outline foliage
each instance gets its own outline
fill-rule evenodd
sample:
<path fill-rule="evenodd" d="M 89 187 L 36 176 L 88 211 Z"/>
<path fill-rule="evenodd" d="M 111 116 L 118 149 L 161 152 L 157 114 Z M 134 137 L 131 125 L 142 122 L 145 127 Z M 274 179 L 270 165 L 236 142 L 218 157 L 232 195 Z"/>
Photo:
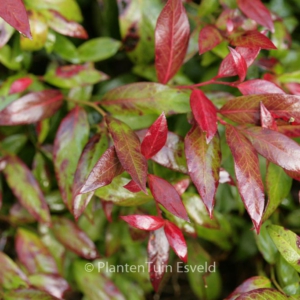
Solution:
<path fill-rule="evenodd" d="M 163 297 L 170 282 L 174 283 L 174 295 L 186 299 L 300 299 L 300 265 L 299 208 L 295 200 L 300 173 L 300 104 L 299 41 L 291 39 L 297 25 L 298 1 L 272 0 L 267 4 L 257 0 L 150 1 L 144 0 L 48 0 L 1 0 L 0 5 L 0 64 L 1 71 L 0 102 L 0 271 L 1 299 L 144 299 L 154 291 Z"/>

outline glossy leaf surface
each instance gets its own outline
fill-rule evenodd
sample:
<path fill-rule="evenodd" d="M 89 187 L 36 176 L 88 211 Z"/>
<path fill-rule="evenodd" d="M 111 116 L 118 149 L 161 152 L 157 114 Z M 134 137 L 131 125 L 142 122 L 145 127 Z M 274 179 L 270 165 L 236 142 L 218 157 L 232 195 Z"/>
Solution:
<path fill-rule="evenodd" d="M 163 206 L 170 212 L 176 216 L 185 220 L 189 221 L 186 210 L 178 193 L 174 187 L 170 183 L 163 179 L 154 175 L 150 174 L 148 175 L 149 183 L 149 187 L 153 196 L 155 200 Z"/>
<path fill-rule="evenodd" d="M 128 216 L 121 216 L 121 220 L 122 219 L 130 225 L 134 227 L 142 230 L 153 231 L 158 229 L 164 226 L 165 221 L 162 218 L 153 216 L 145 215 L 132 215 Z"/>
<path fill-rule="evenodd" d="M 87 143 L 89 131 L 89 126 L 86 113 L 82 108 L 76 107 L 63 119 L 56 134 L 53 151 L 55 172 L 62 198 L 69 210 L 72 211 L 72 191 L 73 181 L 79 159 L 86 143 Z"/>
<path fill-rule="evenodd" d="M 155 291 L 158 291 L 159 286 L 165 272 L 167 265 L 169 257 L 169 243 L 164 232 L 163 227 L 157 230 L 150 233 L 148 244 L 148 266 L 149 270 L 150 280 Z"/>
<path fill-rule="evenodd" d="M 27 77 L 23 77 L 16 80 L 12 83 L 10 87 L 9 94 L 19 93 L 25 91 L 32 83 L 33 82 L 31 78 Z"/>
<path fill-rule="evenodd" d="M 215 47 L 222 42 L 223 39 L 218 29 L 211 25 L 206 25 L 208 26 L 203 27 L 200 32 L 198 41 L 199 53 L 200 55 L 206 52 L 211 50 Z"/>
<path fill-rule="evenodd" d="M 188 18 L 184 7 L 181 0 L 168 0 L 166 4 L 158 18 L 155 31 L 155 65 L 159 82 L 165 84 L 177 73 L 183 62 L 187 50 L 190 31 Z"/>
<path fill-rule="evenodd" d="M 186 264 L 187 262 L 187 246 L 183 235 L 180 229 L 174 224 L 168 221 L 165 222 L 164 230 L 169 243 L 171 247 L 181 260 L 183 260 Z"/>
<path fill-rule="evenodd" d="M 283 90 L 273 83 L 269 81 L 261 79 L 252 79 L 239 84 L 237 87 L 243 95 L 252 95 L 267 94 L 269 93 L 273 94 L 277 93 L 282 94 L 286 94 Z"/>
<path fill-rule="evenodd" d="M 128 125 L 118 120 L 111 117 L 106 117 L 106 121 L 108 126 L 109 131 L 111 134 L 113 139 L 116 152 L 122 166 L 131 176 L 132 178 L 139 186 L 146 193 L 146 189 L 147 163 L 145 157 L 141 153 L 141 147 L 140 142 L 137 136 Z"/>
<path fill-rule="evenodd" d="M 38 221 L 49 225 L 51 222 L 49 210 L 44 196 L 38 184 L 33 175 L 26 165 L 18 158 L 14 156 L 9 156 L 5 158 L 6 166 L 3 172 L 9 186 L 12 190 L 15 196 L 23 207 L 25 207 L 32 216 Z"/>
<path fill-rule="evenodd" d="M 215 195 L 219 182 L 219 170 L 221 162 L 221 158 L 220 143 L 218 135 L 215 135 L 211 141 L 207 145 L 205 135 L 198 126 L 194 126 L 186 136 L 185 139 L 185 155 L 187 160 L 188 172 L 200 195 L 211 217 L 215 201 Z"/>
<path fill-rule="evenodd" d="M 278 130 L 275 118 L 272 115 L 267 109 L 261 101 L 260 106 L 260 111 L 261 123 L 261 127 L 266 128 L 277 131 Z"/>
<path fill-rule="evenodd" d="M 144 156 L 148 159 L 155 155 L 156 153 L 160 151 L 163 146 L 165 145 L 167 138 L 168 130 L 166 117 L 165 116 L 163 112 L 158 119 L 154 122 L 148 130 L 141 144 L 141 151 Z"/>
<path fill-rule="evenodd" d="M 245 60 L 241 54 L 234 49 L 230 47 L 229 46 L 230 53 L 231 53 L 234 64 L 236 71 L 237 75 L 238 74 L 240 81 L 244 81 L 245 77 L 246 77 L 247 69 L 247 65 Z"/>
<path fill-rule="evenodd" d="M 135 193 L 140 192 L 141 190 L 141 188 L 132 180 L 125 185 L 123 187 L 130 191 L 130 192 Z"/>
<path fill-rule="evenodd" d="M 54 90 L 44 90 L 46 91 L 34 92 L 30 93 L 24 96 L 13 102 L 5 108 L 0 112 L 0 125 L 12 125 L 29 124 L 37 122 L 49 117 L 53 115 L 61 106 L 63 97 L 60 91 Z"/>
<path fill-rule="evenodd" d="M 226 125 L 226 139 L 232 153 L 234 160 L 234 165 L 236 178 L 238 189 L 247 210 L 251 218 L 257 232 L 259 232 L 264 206 L 264 188 L 260 173 L 257 153 L 248 140 L 237 129 L 230 125 Z"/>
<path fill-rule="evenodd" d="M 190 102 L 192 112 L 195 119 L 202 131 L 206 132 L 206 142 L 209 143 L 214 136 L 217 130 L 217 113 L 216 109 L 214 105 L 206 96 L 201 90 L 194 89 L 191 95 Z"/>

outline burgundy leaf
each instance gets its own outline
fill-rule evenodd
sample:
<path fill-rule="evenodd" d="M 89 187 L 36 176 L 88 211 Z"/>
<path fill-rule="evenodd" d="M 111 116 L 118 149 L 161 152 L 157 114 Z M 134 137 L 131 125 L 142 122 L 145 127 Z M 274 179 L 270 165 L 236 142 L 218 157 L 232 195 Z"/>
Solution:
<path fill-rule="evenodd" d="M 116 119 L 107 116 L 106 119 L 109 131 L 111 134 L 113 139 L 116 152 L 119 160 L 123 168 L 130 174 L 132 178 L 139 186 L 147 194 L 146 186 L 147 174 L 147 162 L 145 158 L 141 152 L 141 147 L 139 139 L 132 129 L 126 124 Z"/>
<path fill-rule="evenodd" d="M 232 54 L 230 53 L 229 53 L 222 62 L 219 69 L 218 74 L 218 78 L 224 77 L 228 77 L 238 75 L 233 58 Z M 260 51 L 259 47 L 252 48 L 240 47 L 236 47 L 235 49 L 244 59 L 248 68 L 254 61 L 258 55 Z"/>
<path fill-rule="evenodd" d="M 291 94 L 298 95 L 300 95 L 300 84 L 298 83 L 290 82 L 292 83 L 286 83 L 285 86 L 287 87 Z"/>
<path fill-rule="evenodd" d="M 165 222 L 164 230 L 169 243 L 171 247 L 181 260 L 183 260 L 186 264 L 187 262 L 187 247 L 186 242 L 182 233 L 180 229 L 174 224 L 168 221 Z"/>
<path fill-rule="evenodd" d="M 275 120 L 272 115 L 267 109 L 261 101 L 260 106 L 261 121 L 261 125 L 264 129 L 265 128 L 271 129 L 276 131 L 277 129 L 277 125 Z"/>
<path fill-rule="evenodd" d="M 187 160 L 188 170 L 189 174 L 199 193 L 211 217 L 215 201 L 215 196 L 219 181 L 219 170 L 221 162 L 220 140 L 217 134 L 207 145 L 205 138 L 205 135 L 198 126 L 194 126 L 185 137 L 185 155 Z"/>
<path fill-rule="evenodd" d="M 212 49 L 222 42 L 223 39 L 218 29 L 212 25 L 208 25 L 201 29 L 201 30 L 199 34 L 198 44 L 199 48 L 199 53 L 200 55 Z"/>
<path fill-rule="evenodd" d="M 261 33 L 256 30 L 249 30 L 251 31 L 247 31 L 238 33 L 234 33 L 229 36 L 230 45 L 231 44 L 238 47 L 244 47 L 255 48 L 260 47 L 258 48 L 270 50 L 273 49 L 277 49 L 270 39 L 268 39 L 265 35 Z"/>
<path fill-rule="evenodd" d="M 274 26 L 271 15 L 269 11 L 263 4 L 260 0 L 237 0 L 237 2 L 238 6 L 245 15 L 259 24 L 266 27 L 267 28 L 271 31 L 274 32 Z"/>
<path fill-rule="evenodd" d="M 120 218 L 122 219 L 130 225 L 134 227 L 142 230 L 153 231 L 158 229 L 162 227 L 163 226 L 165 221 L 160 217 L 145 215 L 132 215 L 128 216 L 121 216 Z"/>
<path fill-rule="evenodd" d="M 160 151 L 163 146 L 165 145 L 167 138 L 168 131 L 167 122 L 166 118 L 164 113 L 162 113 L 158 119 L 154 122 L 148 130 L 141 144 L 141 151 L 144 156 L 148 159 L 155 155 L 156 153 Z"/>
<path fill-rule="evenodd" d="M 279 126 L 277 127 L 277 131 L 281 133 L 286 136 L 291 137 L 300 137 L 300 125 L 282 125 L 284 126 Z"/>
<path fill-rule="evenodd" d="M 256 127 L 250 127 L 252 128 L 243 129 L 243 133 L 251 142 L 256 151 L 263 156 L 273 163 L 278 165 L 287 170 L 292 171 L 300 172 L 300 146 L 296 142 L 280 133 L 266 128 Z"/>
<path fill-rule="evenodd" d="M 77 225 L 70 220 L 66 218 L 60 217 L 54 217 L 53 220 L 53 232 L 57 240 L 67 248 L 80 256 L 87 259 L 95 259 L 99 257 L 96 247 L 94 244 L 86 234 L 85 232 L 80 229 Z"/>
<path fill-rule="evenodd" d="M 150 280 L 155 291 L 157 292 L 161 281 L 166 270 L 167 264 L 169 257 L 169 243 L 164 232 L 163 228 L 161 228 L 151 233 L 150 234 L 148 245 L 148 267 L 150 278 Z"/>
<path fill-rule="evenodd" d="M 139 186 L 132 180 L 130 182 L 123 186 L 125 188 L 130 191 L 134 193 L 140 192 L 141 190 Z"/>
<path fill-rule="evenodd" d="M 184 178 L 186 179 L 183 179 L 179 181 L 174 184 L 173 185 L 176 190 L 180 196 L 181 195 L 186 191 L 186 189 L 189 187 L 190 183 L 190 179 L 188 178 Z"/>
<path fill-rule="evenodd" d="M 155 64 L 158 80 L 161 83 L 166 84 L 177 72 L 183 63 L 188 45 L 190 30 L 188 18 L 185 9 L 181 0 L 168 0 L 157 20 L 155 32 Z"/>
<path fill-rule="evenodd" d="M 168 210 L 171 213 L 178 217 L 183 219 L 189 222 L 189 219 L 186 210 L 178 193 L 174 187 L 170 183 L 163 179 L 154 175 L 150 174 L 148 175 L 149 183 L 149 187 L 153 196 L 155 200 Z"/>
<path fill-rule="evenodd" d="M 44 273 L 51 274 L 58 274 L 58 269 L 55 261 L 48 249 L 42 242 L 38 236 L 32 232 L 25 229 L 19 228 L 16 235 L 15 246 L 18 257 L 20 261 L 26 268 L 30 274 Z"/>
<path fill-rule="evenodd" d="M 56 90 L 43 90 L 45 91 L 33 92 L 28 94 L 11 103 L 0 112 L 0 125 L 14 125 L 29 124 L 34 123 L 49 117 L 53 115 L 60 107 L 62 103 L 63 96 L 60 91 Z"/>
<path fill-rule="evenodd" d="M 51 219 L 50 214 L 47 203 L 39 185 L 31 172 L 28 168 L 18 157 L 12 156 L 8 156 L 5 158 L 6 166 L 3 172 L 6 178 L 8 184 L 15 196 L 23 207 L 25 207 L 28 211 L 34 218 L 40 222 L 50 225 L 51 223 Z"/>
<path fill-rule="evenodd" d="M 245 60 L 242 55 L 241 55 L 234 49 L 230 47 L 229 48 L 230 52 L 232 56 L 236 71 L 237 75 L 238 74 L 240 81 L 244 81 L 245 78 L 247 73 L 247 65 Z"/>
<path fill-rule="evenodd" d="M 106 217 L 109 222 L 112 222 L 112 216 L 113 202 L 109 201 L 101 201 L 101 204 Z"/>
<path fill-rule="evenodd" d="M 73 21 L 68 20 L 58 12 L 55 10 L 51 9 L 47 11 L 49 27 L 55 31 L 63 35 L 69 36 L 77 38 L 87 39 L 88 35 L 85 29 L 79 24 Z"/>
<path fill-rule="evenodd" d="M 191 109 L 195 119 L 202 131 L 206 132 L 206 142 L 209 143 L 214 136 L 217 130 L 217 113 L 216 109 L 214 105 L 206 96 L 201 90 L 193 90 L 190 99 L 190 103 Z"/>
<path fill-rule="evenodd" d="M 27 14 L 26 9 L 22 1 L 23 0 L 1 0 L 0 3 L 0 17 L 2 18 L 13 27 L 28 38 L 32 39 L 29 22 Z"/>
<path fill-rule="evenodd" d="M 114 146 L 110 146 L 101 157 L 93 168 L 85 183 L 81 188 L 80 193 L 85 193 L 90 192 L 102 187 L 111 183 L 113 179 L 124 171 L 117 156 Z"/>
<path fill-rule="evenodd" d="M 244 203 L 245 207 L 251 218 L 257 232 L 260 230 L 262 216 L 264 208 L 264 188 L 260 173 L 259 166 L 258 156 L 255 150 L 249 141 L 234 127 L 230 125 L 226 125 L 226 139 L 232 153 L 234 160 L 234 165 L 237 184 L 238 189 Z"/>
<path fill-rule="evenodd" d="M 76 75 L 82 71 L 87 69 L 87 65 L 64 65 L 66 66 L 61 66 L 56 68 L 55 71 L 55 75 L 62 78 L 70 78 Z"/>
<path fill-rule="evenodd" d="M 24 78 L 20 78 L 14 81 L 10 87 L 9 94 L 20 93 L 24 91 L 32 84 L 33 80 L 31 78 L 27 77 L 22 77 Z"/>
<path fill-rule="evenodd" d="M 254 80 L 249 80 L 239 84 L 237 87 L 243 95 L 252 95 L 257 94 L 255 95 L 264 94 L 269 94 L 267 93 L 274 94 L 272 93 L 286 94 L 283 90 L 273 83 L 269 81 L 260 79 L 252 79 Z"/>

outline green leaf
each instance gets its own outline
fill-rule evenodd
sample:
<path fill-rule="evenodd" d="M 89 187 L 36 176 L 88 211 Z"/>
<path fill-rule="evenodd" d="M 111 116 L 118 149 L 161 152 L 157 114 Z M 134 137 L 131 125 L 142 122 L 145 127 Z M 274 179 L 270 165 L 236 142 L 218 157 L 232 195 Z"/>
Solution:
<path fill-rule="evenodd" d="M 254 300 L 252 299 L 259 300 L 264 300 L 268 299 L 277 300 L 285 300 L 287 299 L 286 295 L 285 295 L 278 291 L 274 289 L 268 288 L 261 288 L 263 289 L 258 289 L 254 290 L 244 293 L 237 298 L 239 300 Z"/>
<path fill-rule="evenodd" d="M 78 48 L 78 52 L 79 58 L 81 62 L 95 62 L 99 61 L 104 60 L 113 56 L 116 54 L 122 43 L 118 41 L 111 38 L 105 37 L 101 37 L 99 38 L 91 39 L 88 41 L 84 43 Z"/>
<path fill-rule="evenodd" d="M 180 90 L 156 83 L 143 82 L 141 83 L 136 83 L 130 84 L 116 88 L 106 93 L 102 98 L 101 105 L 109 112 L 114 115 L 123 115 L 138 116 L 142 115 L 155 114 L 158 116 L 163 112 L 168 116 L 169 115 L 190 112 L 189 97 L 191 92 L 184 90 Z"/>
<path fill-rule="evenodd" d="M 296 271 L 300 273 L 300 237 L 291 231 L 286 229 L 283 227 L 276 225 L 268 225 L 267 229 L 271 237 L 277 248 L 281 254 L 291 266 L 293 266 Z"/>
<path fill-rule="evenodd" d="M 4 293 L 4 297 L 3 300 L 22 300 L 26 299 L 35 300 L 59 300 L 59 299 L 53 296 L 52 296 L 45 292 L 34 289 L 21 289 L 19 290 L 15 290 L 9 291 Z"/>
<path fill-rule="evenodd" d="M 263 221 L 267 220 L 269 217 L 276 209 L 284 198 L 288 196 L 292 185 L 292 178 L 287 175 L 282 168 L 270 162 L 267 167 L 266 181 L 266 185 L 268 197 L 268 203 L 263 215 Z"/>
<path fill-rule="evenodd" d="M 27 141 L 27 136 L 23 134 L 15 134 L 7 137 L 3 140 L 1 142 L 1 149 L 2 149 L 12 154 L 17 154 L 25 145 Z"/>
<path fill-rule="evenodd" d="M 299 275 L 295 269 L 280 255 L 276 262 L 276 273 L 279 284 L 283 287 L 285 287 L 295 283 L 299 283 L 300 282 L 300 278 Z"/>
<path fill-rule="evenodd" d="M 0 252 L 0 266 L 1 264 L 0 273 L 0 283 L 2 288 L 7 289 L 12 289 L 22 287 L 27 287 L 28 285 L 28 280 L 26 276 L 20 268 L 14 263 L 12 259 L 2 252 Z"/>
<path fill-rule="evenodd" d="M 65 60 L 72 63 L 76 64 L 80 62 L 77 50 L 73 43 L 67 38 L 61 35 L 57 34 L 55 36 L 55 43 L 53 47 L 53 51 L 55 52 Z M 0 61 L 1 59 L 1 53 L 0 55 Z"/>
<path fill-rule="evenodd" d="M 87 142 L 89 133 L 89 124 L 85 110 L 77 106 L 63 119 L 57 132 L 56 135 L 53 152 L 54 158 L 54 165 L 57 179 L 61 194 L 64 202 L 70 211 L 73 212 L 72 203 L 72 189 L 74 176 L 80 156 L 84 147 Z"/>
<path fill-rule="evenodd" d="M 14 70 L 18 70 L 21 68 L 21 64 L 19 60 L 16 59 L 13 55 L 11 47 L 8 45 L 6 45 L 1 48 L 0 49 L 0 61 L 3 65 L 9 69 Z"/>
<path fill-rule="evenodd" d="M 300 83 L 300 71 L 294 71 L 296 72 L 289 73 L 285 73 L 277 77 L 278 80 L 283 83 L 289 83 L 291 82 L 296 83 Z"/>
<path fill-rule="evenodd" d="M 32 172 L 35 177 L 37 180 L 43 192 L 46 193 L 50 191 L 51 189 L 51 180 L 50 171 L 45 159 L 41 152 L 37 152 L 34 157 L 33 162 L 33 168 Z"/>
<path fill-rule="evenodd" d="M 50 213 L 46 201 L 42 192 L 38 184 L 33 175 L 26 165 L 17 157 L 13 156 L 7 156 L 5 160 L 6 162 L 6 166 L 3 172 L 6 178 L 7 182 L 9 186 L 12 190 L 14 194 L 19 201 L 28 211 L 35 219 L 43 223 L 47 224 L 51 224 Z"/>
<path fill-rule="evenodd" d="M 0 111 L 2 110 L 10 104 L 19 98 L 20 98 L 20 94 L 16 93 L 17 94 L 13 94 L 5 96 L 1 96 L 0 99 Z"/>

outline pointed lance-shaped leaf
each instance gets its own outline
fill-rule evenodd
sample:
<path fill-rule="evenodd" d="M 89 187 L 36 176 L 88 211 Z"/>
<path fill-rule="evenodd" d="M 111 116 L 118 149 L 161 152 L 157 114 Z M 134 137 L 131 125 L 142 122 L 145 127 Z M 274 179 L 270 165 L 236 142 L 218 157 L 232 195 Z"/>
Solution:
<path fill-rule="evenodd" d="M 161 281 L 166 270 L 167 264 L 169 257 L 169 243 L 164 232 L 163 227 L 157 230 L 150 233 L 148 244 L 148 267 L 150 278 L 151 283 L 155 291 L 157 292 Z"/>
<path fill-rule="evenodd" d="M 238 189 L 247 211 L 251 218 L 257 232 L 259 232 L 264 206 L 264 188 L 259 168 L 258 156 L 255 150 L 249 141 L 244 136 L 241 132 L 231 125 L 226 125 L 226 139 L 232 153 L 234 161 L 234 166 L 237 184 Z"/>
<path fill-rule="evenodd" d="M 136 193 L 141 191 L 140 187 L 132 180 L 131 181 L 127 183 L 127 184 L 123 186 L 125 188 L 131 192 Z"/>
<path fill-rule="evenodd" d="M 283 90 L 273 83 L 269 81 L 260 79 L 252 79 L 254 80 L 249 80 L 239 84 L 237 87 L 243 95 L 251 95 L 268 94 L 268 93 L 275 94 L 273 93 L 286 94 Z"/>
<path fill-rule="evenodd" d="M 272 32 L 274 32 L 274 26 L 271 15 L 269 11 L 260 0 L 237 0 L 237 2 L 238 6 L 245 15 L 259 24 L 266 27 L 267 28 Z"/>
<path fill-rule="evenodd" d="M 28 77 L 24 77 L 22 78 L 16 79 L 11 85 L 10 87 L 9 94 L 20 93 L 26 90 L 33 82 L 34 81 L 30 78 Z"/>
<path fill-rule="evenodd" d="M 0 113 L 0 124 L 5 126 L 12 125 L 31 124 L 42 120 L 51 116 L 59 109 L 62 103 L 63 96 L 61 92 L 57 90 L 43 90 L 45 91 L 32 92 L 24 96 L 13 102 L 4 108 Z"/>
<path fill-rule="evenodd" d="M 233 57 L 230 52 L 224 59 L 221 64 L 218 73 L 218 78 L 227 77 L 238 75 L 233 58 Z M 240 47 L 236 47 L 235 49 L 244 59 L 248 68 L 254 61 L 258 55 L 260 51 L 259 47 L 254 48 Z"/>
<path fill-rule="evenodd" d="M 18 257 L 20 261 L 26 268 L 29 273 L 32 274 L 44 273 L 49 274 L 59 274 L 58 269 L 55 260 L 48 249 L 37 235 L 30 231 L 25 229 L 19 228 L 17 231 L 15 242 L 15 246 Z"/>
<path fill-rule="evenodd" d="M 97 250 L 95 245 L 85 232 L 80 229 L 77 225 L 70 220 L 66 218 L 60 217 L 53 217 L 53 232 L 56 239 L 68 249 L 82 257 L 86 259 L 95 259 L 99 257 Z"/>
<path fill-rule="evenodd" d="M 192 112 L 195 119 L 202 131 L 206 132 L 206 142 L 209 143 L 214 136 L 217 130 L 217 111 L 214 105 L 206 96 L 201 90 L 193 90 L 190 99 L 190 103 Z"/>
<path fill-rule="evenodd" d="M 183 204 L 180 196 L 174 187 L 174 186 L 165 180 L 155 175 L 150 174 L 148 175 L 149 183 L 149 187 L 153 196 L 155 200 L 168 210 L 171 213 L 178 217 L 183 219 L 189 222 L 189 219 L 186 210 Z"/>
<path fill-rule="evenodd" d="M 298 143 L 280 133 L 266 128 L 258 127 L 250 127 L 241 131 L 250 141 L 257 152 L 275 164 L 276 164 L 287 170 L 292 171 L 300 172 L 300 147 Z"/>
<path fill-rule="evenodd" d="M 141 144 L 141 151 L 144 156 L 148 159 L 155 155 L 156 153 L 160 151 L 163 146 L 165 145 L 167 138 L 168 131 L 167 122 L 166 118 L 164 113 L 162 113 L 158 119 L 151 125 L 146 134 Z"/>
<path fill-rule="evenodd" d="M 108 147 L 108 138 L 106 134 L 102 132 L 101 134 L 97 134 L 92 137 L 89 141 L 84 148 L 79 160 L 75 174 L 74 179 L 74 183 L 72 189 L 72 203 L 73 213 L 76 220 L 82 213 L 88 204 L 94 193 L 92 192 L 84 195 L 80 195 L 80 190 L 84 187 L 89 176 L 91 172 L 97 161 Z"/>
<path fill-rule="evenodd" d="M 158 80 L 161 83 L 166 84 L 177 72 L 183 63 L 188 45 L 190 30 L 188 18 L 185 9 L 181 0 L 168 0 L 165 6 L 159 16 L 156 24 L 155 35 L 155 64 Z"/>
<path fill-rule="evenodd" d="M 187 263 L 187 245 L 183 235 L 180 229 L 174 224 L 169 221 L 165 222 L 164 230 L 169 243 L 171 247 L 181 260 Z"/>
<path fill-rule="evenodd" d="M 217 134 L 207 145 L 204 132 L 197 126 L 194 126 L 185 137 L 185 155 L 187 160 L 188 172 L 200 195 L 211 217 L 215 201 L 215 196 L 219 181 L 219 172 L 221 161 L 220 140 Z"/>
<path fill-rule="evenodd" d="M 32 173 L 28 168 L 18 157 L 12 156 L 7 156 L 5 159 L 6 166 L 3 172 L 6 178 L 7 182 L 13 193 L 23 207 L 25 207 L 30 214 L 37 220 L 40 222 L 50 225 L 51 221 L 49 209 L 47 203 L 39 185 L 38 184 Z"/>
<path fill-rule="evenodd" d="M 226 102 L 220 110 L 219 112 L 226 117 L 235 122 L 241 124 L 249 123 L 252 124 L 260 124 L 260 102 L 262 102 L 269 111 L 273 115 L 280 118 L 283 118 L 288 121 L 292 117 L 296 123 L 300 123 L 300 96 L 279 94 L 275 94 L 249 95 L 235 98 Z"/>
<path fill-rule="evenodd" d="M 83 150 L 88 140 L 89 130 L 89 125 L 86 113 L 84 109 L 77 106 L 62 120 L 59 127 L 55 138 L 53 152 L 54 167 L 58 184 L 63 201 L 71 212 L 73 211 L 73 199 L 72 188 L 74 180 L 74 177 L 79 160 Z"/>
<path fill-rule="evenodd" d="M 242 55 L 241 55 L 234 49 L 230 47 L 228 47 L 232 56 L 233 60 L 236 70 L 237 73 L 241 82 L 244 81 L 245 78 L 247 73 L 247 65 L 245 60 Z"/>
<path fill-rule="evenodd" d="M 258 48 L 270 50 L 273 49 L 277 49 L 270 39 L 269 39 L 263 34 L 256 30 L 249 30 L 251 31 L 240 32 L 231 34 L 228 38 L 231 45 L 233 45 L 237 47 L 244 47 L 255 48 L 260 47 Z"/>
<path fill-rule="evenodd" d="M 32 39 L 32 35 L 31 35 L 29 22 L 27 12 L 22 0 L 1 0 L 0 3 L 0 17 L 2 18 L 9 24 L 21 33 L 25 35 L 27 37 L 31 39 Z"/>
<path fill-rule="evenodd" d="M 143 230 L 152 231 L 156 230 L 160 228 L 165 225 L 164 224 L 165 220 L 160 217 L 153 216 L 147 215 L 131 215 L 127 216 L 121 216 L 120 218 L 122 219 L 130 225 L 136 228 Z"/>
<path fill-rule="evenodd" d="M 116 152 L 120 162 L 123 168 L 130 174 L 132 178 L 139 186 L 146 194 L 147 192 L 146 188 L 147 172 L 147 162 L 145 158 L 141 152 L 141 147 L 139 139 L 132 129 L 126 124 L 112 117 L 106 116 L 106 120 L 108 127 L 113 139 Z"/>
<path fill-rule="evenodd" d="M 222 36 L 217 28 L 211 25 L 208 25 L 204 27 L 200 30 L 198 42 L 199 52 L 200 55 L 206 52 L 211 50 L 215 47 L 222 42 L 223 39 Z"/>
<path fill-rule="evenodd" d="M 277 131 L 277 125 L 275 120 L 272 115 L 267 109 L 261 101 L 260 106 L 261 123 L 261 127 L 271 129 Z"/>

